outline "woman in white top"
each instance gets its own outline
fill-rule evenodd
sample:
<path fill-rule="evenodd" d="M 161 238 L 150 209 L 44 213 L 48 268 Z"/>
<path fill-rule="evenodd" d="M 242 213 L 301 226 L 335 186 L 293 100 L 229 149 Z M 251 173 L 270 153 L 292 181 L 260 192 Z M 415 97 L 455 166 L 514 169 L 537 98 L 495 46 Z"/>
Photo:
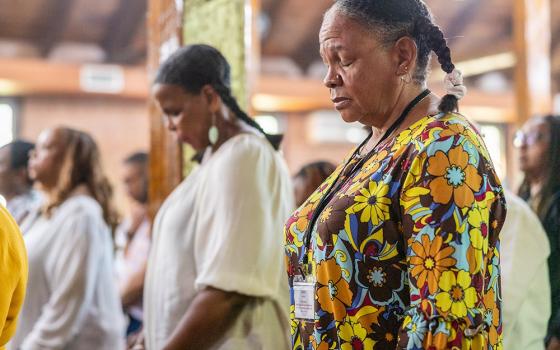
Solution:
<path fill-rule="evenodd" d="M 113 272 L 112 243 L 108 224 L 114 224 L 116 218 L 110 204 L 112 192 L 111 188 L 101 169 L 98 149 L 92 138 L 87 133 L 65 128 L 58 128 L 42 132 L 30 161 L 30 172 L 45 194 L 47 202 L 40 217 L 33 222 L 24 236 L 29 258 L 29 279 L 26 297 L 15 337 L 11 344 L 10 349 L 33 350 L 65 349 L 70 350 L 118 350 L 124 348 L 124 329 L 120 303 Z"/>
<path fill-rule="evenodd" d="M 547 260 L 550 254 L 550 247 L 547 235 L 537 216 L 523 200 L 509 191 L 505 191 L 508 208 L 508 214 L 500 234 L 501 244 L 501 251 L 500 262 L 502 275 L 503 319 L 503 348 L 509 350 L 544 350 L 548 322 L 551 312 L 549 272 Z"/>
<path fill-rule="evenodd" d="M 207 45 L 194 45 L 181 49 L 166 61 L 159 70 L 153 90 L 155 97 L 165 116 L 168 129 L 176 134 L 179 140 L 190 144 L 204 156 L 200 166 L 190 174 L 168 198 L 160 209 L 154 225 L 152 249 L 149 258 L 144 297 L 145 327 L 145 345 L 148 350 L 219 349 L 288 349 L 288 305 L 287 278 L 283 272 L 282 241 L 282 223 L 294 205 L 289 173 L 278 150 L 279 137 L 268 135 L 240 109 L 230 92 L 230 66 L 220 52 Z"/>

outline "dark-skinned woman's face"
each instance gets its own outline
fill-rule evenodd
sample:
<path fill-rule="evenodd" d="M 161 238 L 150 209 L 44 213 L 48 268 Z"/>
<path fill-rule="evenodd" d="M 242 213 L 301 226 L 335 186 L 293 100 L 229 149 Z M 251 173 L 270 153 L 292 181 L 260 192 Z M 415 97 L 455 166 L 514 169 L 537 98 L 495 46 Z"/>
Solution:
<path fill-rule="evenodd" d="M 519 156 L 520 168 L 524 173 L 535 174 L 545 171 L 549 159 L 550 137 L 550 129 L 547 123 L 542 118 L 534 118 L 526 122 L 520 131 L 516 136 L 516 142 L 519 149 Z"/>
<path fill-rule="evenodd" d="M 165 123 L 167 128 L 176 135 L 181 142 L 190 144 L 197 151 L 202 151 L 209 145 L 208 132 L 211 122 L 211 114 L 208 101 L 206 97 L 203 93 L 195 94 L 190 93 L 178 85 L 160 84 L 155 84 L 153 88 L 152 92 L 161 110 L 165 116 Z"/>
<path fill-rule="evenodd" d="M 333 8 L 326 15 L 320 31 L 320 54 L 328 69 L 323 83 L 330 89 L 331 99 L 344 120 L 348 122 L 360 122 L 366 125 L 374 125 L 379 124 L 379 118 L 387 115 L 393 107 L 399 93 L 399 84 L 400 80 L 397 74 L 398 62 L 395 61 L 390 49 L 385 48 L 375 34 L 360 23 L 350 18 Z"/>

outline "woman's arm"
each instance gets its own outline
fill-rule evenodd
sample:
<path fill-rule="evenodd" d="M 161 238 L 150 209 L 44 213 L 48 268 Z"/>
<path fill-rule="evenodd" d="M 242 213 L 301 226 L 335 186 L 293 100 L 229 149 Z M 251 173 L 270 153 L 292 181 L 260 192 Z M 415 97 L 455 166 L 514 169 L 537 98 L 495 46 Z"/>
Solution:
<path fill-rule="evenodd" d="M 144 261 L 139 268 L 132 272 L 121 285 L 119 293 L 121 297 L 121 301 L 124 307 L 130 306 L 137 302 L 143 295 L 144 283 L 147 266 L 147 262 Z"/>
<path fill-rule="evenodd" d="M 227 292 L 218 289 L 208 288 L 199 292 L 195 298 L 165 346 L 162 350 L 176 350 L 195 349 L 200 350 L 207 349 L 218 340 L 223 338 L 224 334 L 228 331 L 243 308 L 252 298 L 237 293 Z"/>

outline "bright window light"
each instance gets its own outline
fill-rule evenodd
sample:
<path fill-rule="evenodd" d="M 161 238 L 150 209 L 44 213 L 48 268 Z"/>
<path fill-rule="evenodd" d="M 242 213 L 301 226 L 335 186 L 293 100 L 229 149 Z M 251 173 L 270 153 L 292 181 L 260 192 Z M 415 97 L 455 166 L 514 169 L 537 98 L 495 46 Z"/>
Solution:
<path fill-rule="evenodd" d="M 364 140 L 368 133 L 362 124 L 358 123 L 347 123 L 342 120 L 339 113 L 333 110 L 321 110 L 315 112 L 310 115 L 311 126 L 309 130 L 310 139 L 316 143 L 350 143 L 354 144 L 359 143 Z"/>
<path fill-rule="evenodd" d="M 504 171 L 506 168 L 506 159 L 504 151 L 504 136 L 502 131 L 500 127 L 495 125 L 489 124 L 481 124 L 480 130 L 484 138 L 485 143 L 489 152 L 499 177 L 503 178 L 505 174 Z"/>
<path fill-rule="evenodd" d="M 14 113 L 13 109 L 10 105 L 6 104 L 0 104 L 0 147 L 12 141 L 14 136 L 13 134 L 14 120 Z"/>
<path fill-rule="evenodd" d="M 255 117 L 256 122 L 261 126 L 266 133 L 271 134 L 277 134 L 280 132 L 280 128 L 278 120 L 276 117 L 269 115 L 260 115 Z"/>

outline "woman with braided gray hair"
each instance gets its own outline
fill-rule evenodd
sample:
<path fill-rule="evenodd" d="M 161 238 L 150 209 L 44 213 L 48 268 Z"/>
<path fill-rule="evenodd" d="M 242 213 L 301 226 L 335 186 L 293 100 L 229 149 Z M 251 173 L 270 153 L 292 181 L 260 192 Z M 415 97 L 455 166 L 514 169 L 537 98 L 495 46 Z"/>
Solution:
<path fill-rule="evenodd" d="M 291 294 L 291 319 L 292 349 L 501 349 L 499 234 L 505 218 L 505 202 L 502 188 L 480 134 L 467 118 L 458 113 L 458 101 L 466 92 L 460 72 L 455 69 L 443 34 L 422 0 L 337 0 L 325 15 L 319 35 L 321 56 L 328 70 L 324 81 L 335 107 L 345 122 L 359 122 L 371 129 L 371 133 L 316 191 L 293 214 L 285 226 L 285 250 Z M 446 75 L 447 94 L 440 99 L 426 88 L 427 70 L 432 50 Z"/>
<path fill-rule="evenodd" d="M 149 259 L 144 296 L 145 324 L 145 347 L 150 350 L 217 349 L 284 349 L 288 347 L 288 300 L 287 279 L 283 271 L 282 224 L 293 208 L 293 194 L 289 172 L 278 150 L 280 138 L 265 133 L 256 122 L 241 110 L 230 91 L 230 66 L 218 50 L 207 45 L 192 45 L 179 50 L 160 67 L 153 89 L 154 96 L 165 117 L 167 126 L 181 142 L 188 143 L 203 155 L 201 163 L 165 201 L 155 219 L 152 248 Z"/>

